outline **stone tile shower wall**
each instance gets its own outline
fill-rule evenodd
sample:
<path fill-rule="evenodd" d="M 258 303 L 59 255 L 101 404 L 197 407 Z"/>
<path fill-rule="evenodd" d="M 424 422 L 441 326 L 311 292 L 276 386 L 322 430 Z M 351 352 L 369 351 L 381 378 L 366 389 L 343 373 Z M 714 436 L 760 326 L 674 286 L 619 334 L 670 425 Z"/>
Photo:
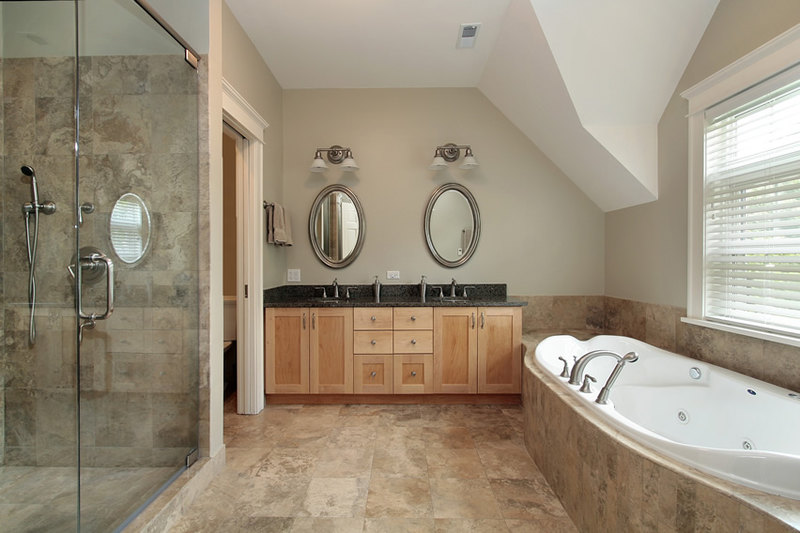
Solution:
<path fill-rule="evenodd" d="M 180 464 L 188 450 L 197 445 L 198 259 L 197 185 L 198 161 L 196 73 L 177 56 L 106 56 L 81 59 L 80 102 L 80 201 L 93 203 L 97 210 L 85 217 L 80 244 L 96 246 L 116 261 L 116 309 L 111 319 L 86 332 L 80 362 L 82 466 L 168 466 Z M 50 465 L 75 463 L 75 358 L 73 288 L 66 271 L 75 247 L 72 219 L 74 176 L 72 98 L 73 59 L 69 58 L 4 59 L 3 63 L 4 141 L 3 212 L 3 264 L 4 376 L 5 428 L 3 465 Z M 41 218 L 37 324 L 40 338 L 33 348 L 27 346 L 27 263 L 23 220 L 18 208 L 31 194 L 19 171 L 21 163 L 36 167 L 41 196 L 58 202 L 57 214 Z M 139 263 L 127 266 L 113 254 L 108 233 L 110 213 L 117 199 L 127 191 L 141 195 L 151 212 L 153 232 L 149 250 Z M 84 308 L 102 308 L 105 288 L 102 283 L 84 289 Z"/>

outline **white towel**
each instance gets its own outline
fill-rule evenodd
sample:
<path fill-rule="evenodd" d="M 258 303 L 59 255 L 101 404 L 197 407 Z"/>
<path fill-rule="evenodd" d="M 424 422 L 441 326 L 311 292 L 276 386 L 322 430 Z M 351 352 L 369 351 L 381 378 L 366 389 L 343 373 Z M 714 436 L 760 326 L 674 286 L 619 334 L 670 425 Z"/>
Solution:
<path fill-rule="evenodd" d="M 280 204 L 275 204 L 274 209 L 273 225 L 274 231 L 274 243 L 277 245 L 291 246 L 293 243 L 291 233 L 290 215 Z"/>
<path fill-rule="evenodd" d="M 268 204 L 266 208 L 266 237 L 267 243 L 271 244 L 275 244 L 274 237 L 274 204 Z"/>

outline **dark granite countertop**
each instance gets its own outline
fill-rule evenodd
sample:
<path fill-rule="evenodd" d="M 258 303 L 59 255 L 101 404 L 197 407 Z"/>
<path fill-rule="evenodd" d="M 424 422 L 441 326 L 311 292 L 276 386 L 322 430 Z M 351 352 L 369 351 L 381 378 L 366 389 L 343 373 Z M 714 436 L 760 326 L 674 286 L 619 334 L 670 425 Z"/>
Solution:
<path fill-rule="evenodd" d="M 525 306 L 527 302 L 507 299 L 506 284 L 459 284 L 456 288 L 457 298 L 440 298 L 438 289 L 432 288 L 442 286 L 446 295 L 450 295 L 450 284 L 428 284 L 425 303 L 421 301 L 418 285 L 388 284 L 382 286 L 380 302 L 374 302 L 373 285 L 353 284 L 339 284 L 340 299 L 332 298 L 333 290 L 331 285 L 325 285 L 327 298 L 322 297 L 321 285 L 286 285 L 270 289 L 264 291 L 264 307 L 436 307 Z M 352 295 L 349 299 L 345 298 L 348 287 Z M 467 298 L 462 297 L 466 285 Z"/>

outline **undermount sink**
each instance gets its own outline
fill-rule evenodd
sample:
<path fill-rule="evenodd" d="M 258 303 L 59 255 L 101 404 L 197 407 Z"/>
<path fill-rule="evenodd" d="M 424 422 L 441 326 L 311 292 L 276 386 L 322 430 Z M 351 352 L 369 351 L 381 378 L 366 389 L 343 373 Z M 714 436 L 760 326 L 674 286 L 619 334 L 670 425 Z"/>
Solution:
<path fill-rule="evenodd" d="M 465 297 L 458 297 L 447 296 L 439 298 L 439 300 L 449 302 L 464 302 L 469 301 L 469 298 Z"/>

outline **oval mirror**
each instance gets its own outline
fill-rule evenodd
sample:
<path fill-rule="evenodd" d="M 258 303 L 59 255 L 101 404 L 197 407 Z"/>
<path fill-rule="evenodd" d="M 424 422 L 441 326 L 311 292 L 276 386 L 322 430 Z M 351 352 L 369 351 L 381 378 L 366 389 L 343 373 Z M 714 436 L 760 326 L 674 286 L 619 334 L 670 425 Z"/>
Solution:
<path fill-rule="evenodd" d="M 428 248 L 435 259 L 441 264 L 448 267 L 456 267 L 465 263 L 473 254 L 477 247 L 481 229 L 480 215 L 476 201 L 468 189 L 460 184 L 448 183 L 434 190 L 428 203 L 425 215 L 424 228 Z"/>
<path fill-rule="evenodd" d="M 151 221 L 148 209 L 142 198 L 133 193 L 126 193 L 119 198 L 113 207 L 110 218 L 110 238 L 113 249 L 122 262 L 131 264 L 140 261 L 148 249 L 151 235 Z"/>
<path fill-rule="evenodd" d="M 366 226 L 363 210 L 358 198 L 348 187 L 341 185 L 331 185 L 322 190 L 317 197 L 310 211 L 309 220 L 309 237 L 313 248 L 318 258 L 326 265 L 332 268 L 342 268 L 353 262 L 360 253 L 364 241 Z"/>

